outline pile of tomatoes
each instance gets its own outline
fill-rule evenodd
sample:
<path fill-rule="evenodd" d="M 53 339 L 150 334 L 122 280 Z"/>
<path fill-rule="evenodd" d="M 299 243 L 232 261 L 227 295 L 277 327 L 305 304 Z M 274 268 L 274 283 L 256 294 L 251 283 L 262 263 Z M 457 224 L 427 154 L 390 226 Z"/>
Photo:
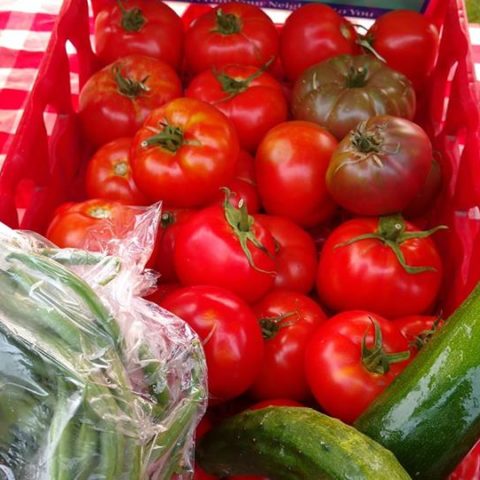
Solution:
<path fill-rule="evenodd" d="M 439 43 L 438 29 L 425 17 L 412 11 L 394 11 L 379 17 L 365 32 L 324 4 L 305 4 L 290 14 L 280 29 L 260 8 L 239 2 L 197 8 L 198 15 L 179 17 L 166 3 L 150 0 L 105 0 L 95 6 L 95 51 L 103 67 L 86 82 L 79 95 L 79 116 L 85 137 L 93 149 L 85 174 L 87 201 L 61 205 L 48 228 L 47 237 L 60 246 L 85 247 L 90 227 L 112 220 L 127 223 L 131 207 L 162 202 L 161 226 L 148 266 L 160 272 L 158 290 L 149 298 L 184 319 L 197 332 L 203 343 L 208 367 L 209 411 L 201 427 L 236 409 L 271 404 L 310 405 L 350 424 L 397 375 L 442 323 L 436 308 L 444 271 L 434 238 L 446 234 L 439 225 L 424 231 L 422 217 L 431 208 L 442 186 L 441 169 L 427 134 L 415 121 L 418 99 L 435 66 Z M 196 478 L 211 478 L 199 470 Z"/>

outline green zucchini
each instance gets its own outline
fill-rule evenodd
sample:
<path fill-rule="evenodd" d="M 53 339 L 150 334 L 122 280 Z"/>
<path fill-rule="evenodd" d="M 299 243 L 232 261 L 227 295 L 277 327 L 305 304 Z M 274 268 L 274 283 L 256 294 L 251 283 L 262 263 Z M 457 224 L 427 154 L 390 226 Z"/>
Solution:
<path fill-rule="evenodd" d="M 196 459 L 200 466 L 213 475 L 224 476 L 250 474 L 267 476 L 276 480 L 324 480 L 331 479 L 354 480 L 405 480 L 410 478 L 397 461 L 393 454 L 353 428 L 337 420 L 307 407 L 269 407 L 259 410 L 245 411 L 226 420 L 203 436 L 197 447 Z"/>
<path fill-rule="evenodd" d="M 354 424 L 357 428 L 393 452 L 412 477 L 424 480 L 441 480 L 447 476 L 480 436 L 480 283 L 464 303 L 453 313 L 442 328 L 422 349 L 414 360 L 402 373 L 372 404 Z"/>

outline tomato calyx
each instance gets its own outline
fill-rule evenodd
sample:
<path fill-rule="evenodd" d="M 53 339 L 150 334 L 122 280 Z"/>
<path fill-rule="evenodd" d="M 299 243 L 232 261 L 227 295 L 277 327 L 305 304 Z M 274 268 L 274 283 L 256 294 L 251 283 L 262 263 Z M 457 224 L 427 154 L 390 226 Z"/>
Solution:
<path fill-rule="evenodd" d="M 224 13 L 222 9 L 219 8 L 216 12 L 216 25 L 213 31 L 219 33 L 223 35 L 229 35 L 236 34 L 240 32 L 242 27 L 240 19 L 238 16 L 232 13 Z"/>
<path fill-rule="evenodd" d="M 122 28 L 127 31 L 132 32 L 137 32 L 141 30 L 146 21 L 140 8 L 136 7 L 130 9 L 126 9 L 122 3 L 121 0 L 117 0 L 117 3 L 122 14 L 121 23 Z"/>
<path fill-rule="evenodd" d="M 412 266 L 407 264 L 400 246 L 403 242 L 413 239 L 425 238 L 440 230 L 449 228 L 447 226 L 441 225 L 425 231 L 406 231 L 406 224 L 401 214 L 394 214 L 396 215 L 384 216 L 379 217 L 377 232 L 363 234 L 341 243 L 337 244 L 334 248 L 338 248 L 350 245 L 356 242 L 367 239 L 376 239 L 382 242 L 392 250 L 398 261 L 407 273 L 412 274 L 417 274 L 429 271 L 436 271 L 435 267 L 427 266 Z"/>
<path fill-rule="evenodd" d="M 366 33 L 368 34 L 360 35 L 356 42 L 357 44 L 369 53 L 373 54 L 376 58 L 384 63 L 387 63 L 385 58 L 377 52 L 375 48 L 374 49 L 373 44 L 375 40 L 373 36 L 373 35 Z"/>
<path fill-rule="evenodd" d="M 127 176 L 129 171 L 129 167 L 128 162 L 122 160 L 114 164 L 113 169 L 113 171 L 114 175 L 122 177 L 126 177 Z"/>
<path fill-rule="evenodd" d="M 281 329 L 289 326 L 293 325 L 293 321 L 284 322 L 284 320 L 295 315 L 296 313 L 295 311 L 291 311 L 277 316 L 267 317 L 260 318 L 259 321 L 262 332 L 262 335 L 265 340 L 273 339 Z"/>
<path fill-rule="evenodd" d="M 362 339 L 361 350 L 361 358 L 363 366 L 370 372 L 375 374 L 384 375 L 389 372 L 391 364 L 401 362 L 407 360 L 410 356 L 410 351 L 406 351 L 394 353 L 387 353 L 383 347 L 383 339 L 380 325 L 374 319 L 370 318 L 370 320 L 374 328 L 374 333 L 373 346 L 370 348 L 366 346 L 367 331 Z"/>
<path fill-rule="evenodd" d="M 161 214 L 160 221 L 160 227 L 164 229 L 171 225 L 175 223 L 175 215 L 171 212 L 164 212 Z"/>
<path fill-rule="evenodd" d="M 111 210 L 107 207 L 97 206 L 96 206 L 89 208 L 87 211 L 87 215 L 93 218 L 100 219 L 107 219 L 111 218 L 112 214 Z"/>
<path fill-rule="evenodd" d="M 145 148 L 153 145 L 157 145 L 166 150 L 170 152 L 174 153 L 183 145 L 184 141 L 184 137 L 182 129 L 178 127 L 169 124 L 164 122 L 159 125 L 164 128 L 163 130 L 152 136 L 142 141 L 141 146 Z"/>
<path fill-rule="evenodd" d="M 440 316 L 438 316 L 433 323 L 431 328 L 423 331 L 418 334 L 409 344 L 410 347 L 413 347 L 419 350 L 429 342 L 431 338 L 437 331 L 442 320 Z"/>
<path fill-rule="evenodd" d="M 368 154 L 369 153 L 377 153 L 381 152 L 382 140 L 381 136 L 376 133 L 378 132 L 365 132 L 362 128 L 357 128 L 352 134 L 352 144 L 355 149 L 362 153 Z"/>
<path fill-rule="evenodd" d="M 346 88 L 361 88 L 366 86 L 367 82 L 368 72 L 369 74 L 368 68 L 362 67 L 354 68 L 356 67 L 351 67 L 347 75 L 346 82 Z"/>
<path fill-rule="evenodd" d="M 119 68 L 116 65 L 112 70 L 116 84 L 120 93 L 130 98 L 135 98 L 144 93 L 150 91 L 149 87 L 144 83 L 148 80 L 148 76 L 139 81 L 137 81 L 125 76 L 123 76 Z"/>
<path fill-rule="evenodd" d="M 229 95 L 216 103 L 222 102 L 228 100 L 241 93 L 248 89 L 252 81 L 262 75 L 269 67 L 273 61 L 273 57 L 260 68 L 247 77 L 243 79 L 239 79 L 232 77 L 228 75 L 223 71 L 219 72 L 214 71 L 214 75 L 221 86 L 223 92 L 227 93 Z"/>
<path fill-rule="evenodd" d="M 234 234 L 238 239 L 241 247 L 247 259 L 250 266 L 254 269 L 260 272 L 274 275 L 275 271 L 269 271 L 262 269 L 255 265 L 248 243 L 252 243 L 257 248 L 271 257 L 271 255 L 267 248 L 258 240 L 252 230 L 252 227 L 255 221 L 253 217 L 249 214 L 245 203 L 242 198 L 238 203 L 238 209 L 230 202 L 231 191 L 224 186 L 225 198 L 223 207 L 226 221 L 232 229 Z"/>

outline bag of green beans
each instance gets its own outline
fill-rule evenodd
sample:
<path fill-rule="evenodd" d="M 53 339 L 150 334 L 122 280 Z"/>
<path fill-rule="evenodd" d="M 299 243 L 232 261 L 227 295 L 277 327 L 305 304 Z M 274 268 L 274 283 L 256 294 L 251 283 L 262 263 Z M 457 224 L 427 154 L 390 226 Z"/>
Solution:
<path fill-rule="evenodd" d="M 155 276 L 143 267 L 152 248 L 161 207 L 156 206 L 138 210 L 134 229 L 120 241 L 108 244 L 109 254 L 71 249 L 58 249 L 37 234 L 12 230 L 0 223 L 0 480 L 165 480 L 191 478 L 195 427 L 204 412 L 206 400 L 205 363 L 201 344 L 195 333 L 180 319 L 141 297 L 151 286 Z"/>

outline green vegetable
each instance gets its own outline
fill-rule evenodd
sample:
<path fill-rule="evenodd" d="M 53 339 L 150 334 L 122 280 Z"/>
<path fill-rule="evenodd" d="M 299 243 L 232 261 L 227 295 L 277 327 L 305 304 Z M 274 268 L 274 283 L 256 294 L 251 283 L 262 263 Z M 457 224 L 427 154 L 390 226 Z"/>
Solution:
<path fill-rule="evenodd" d="M 390 386 L 386 389 L 357 421 L 354 426 L 393 452 L 412 477 L 424 480 L 436 480 L 445 478 L 480 436 L 480 283 L 465 301 L 422 349 L 414 360 Z"/>
<path fill-rule="evenodd" d="M 322 480 L 333 479 L 364 480 L 406 480 L 410 478 L 397 461 L 393 454 L 353 428 L 337 420 L 322 414 L 312 409 L 300 407 L 270 407 L 260 410 L 245 411 L 226 420 L 203 436 L 197 447 L 196 460 L 207 472 L 220 477 L 233 475 L 254 474 L 267 476 L 276 480 Z"/>
<path fill-rule="evenodd" d="M 166 468 L 177 468 L 175 453 L 191 425 L 204 394 L 201 373 L 203 358 L 197 358 L 198 371 L 192 371 L 191 394 L 176 406 L 173 415 L 165 368 L 156 358 L 148 343 L 139 339 L 136 346 L 145 390 L 141 396 L 135 393 L 126 369 L 128 352 L 118 323 L 90 286 L 64 265 L 103 263 L 118 273 L 118 261 L 103 260 L 100 256 L 84 255 L 77 251 L 59 252 L 43 251 L 60 261 L 35 253 L 21 251 L 1 242 L 0 261 L 0 463 L 10 469 L 17 480 L 37 478 L 35 462 L 42 462 L 42 473 L 48 472 L 48 480 L 90 480 L 94 478 L 105 480 L 143 480 L 147 466 L 163 457 Z M 149 423 L 163 422 L 165 418 L 171 419 L 172 425 L 149 434 L 145 429 Z M 202 352 L 199 343 L 196 351 Z"/>

